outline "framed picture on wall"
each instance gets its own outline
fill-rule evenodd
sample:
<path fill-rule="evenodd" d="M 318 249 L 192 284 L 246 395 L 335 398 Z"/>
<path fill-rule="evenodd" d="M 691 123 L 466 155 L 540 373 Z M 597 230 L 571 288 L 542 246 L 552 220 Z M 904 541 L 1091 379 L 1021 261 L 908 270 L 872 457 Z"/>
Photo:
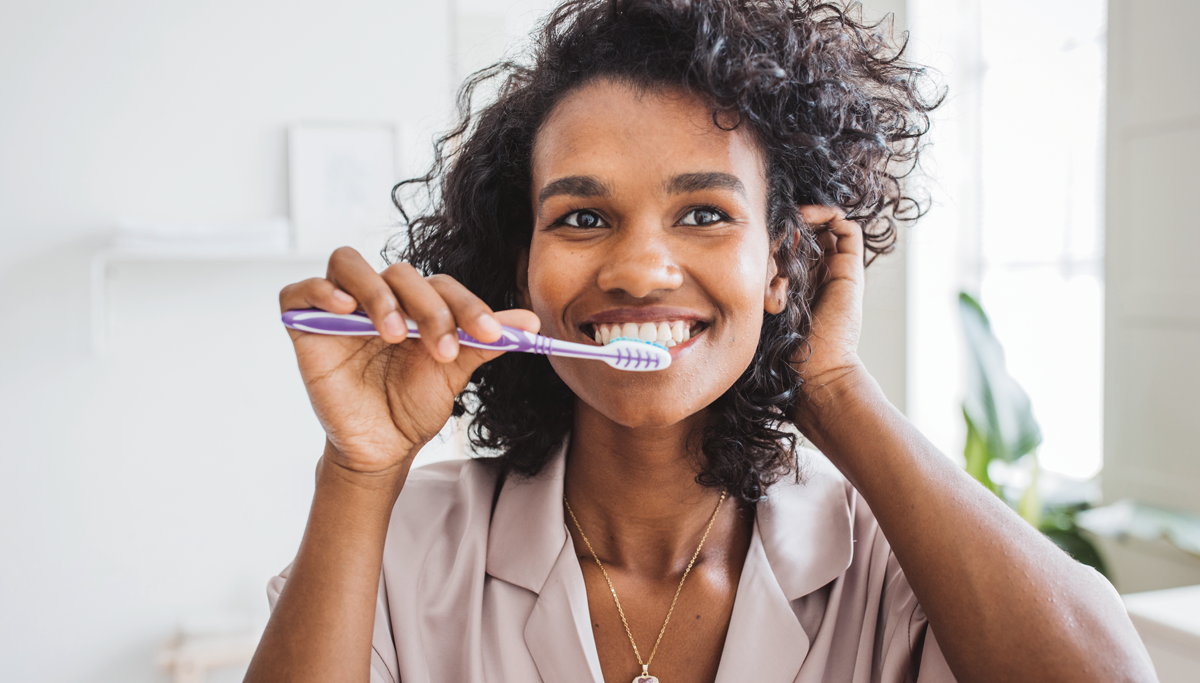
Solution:
<path fill-rule="evenodd" d="M 306 252 L 325 252 L 347 245 L 363 250 L 377 250 L 382 243 L 381 237 L 395 229 L 397 215 L 390 199 L 391 189 L 397 180 L 395 128 L 389 123 L 369 124 L 304 123 L 290 126 L 288 138 L 289 162 L 289 198 L 294 248 Z"/>

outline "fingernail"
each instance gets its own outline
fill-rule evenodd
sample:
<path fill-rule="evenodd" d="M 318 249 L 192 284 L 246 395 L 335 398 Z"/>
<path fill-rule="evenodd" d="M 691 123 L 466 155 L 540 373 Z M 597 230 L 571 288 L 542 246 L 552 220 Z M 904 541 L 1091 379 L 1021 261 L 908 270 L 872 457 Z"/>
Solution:
<path fill-rule="evenodd" d="M 447 334 L 440 338 L 437 345 L 438 353 L 444 358 L 450 359 L 455 356 L 457 346 L 456 341 L 453 335 Z"/>
<path fill-rule="evenodd" d="M 407 329 L 398 312 L 393 311 L 384 318 L 383 325 L 384 329 L 390 336 L 397 337 L 406 334 Z"/>
<path fill-rule="evenodd" d="M 489 314 L 482 314 L 478 320 L 478 324 L 482 331 L 491 334 L 498 335 L 501 331 L 501 326 L 495 318 Z"/>
<path fill-rule="evenodd" d="M 354 303 L 354 299 L 350 295 L 345 292 L 341 290 L 335 290 L 333 297 L 338 303 L 345 304 L 350 304 Z"/>

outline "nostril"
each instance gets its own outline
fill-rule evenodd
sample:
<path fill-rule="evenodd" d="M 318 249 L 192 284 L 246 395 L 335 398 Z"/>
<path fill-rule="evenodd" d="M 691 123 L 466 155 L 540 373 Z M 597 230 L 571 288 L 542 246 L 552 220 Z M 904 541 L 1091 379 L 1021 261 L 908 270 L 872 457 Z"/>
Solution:
<path fill-rule="evenodd" d="M 598 287 L 606 292 L 621 291 L 634 298 L 642 299 L 656 292 L 675 290 L 682 286 L 684 281 L 682 270 L 669 259 L 657 258 L 635 258 L 615 258 L 601 271 L 597 280 Z"/>

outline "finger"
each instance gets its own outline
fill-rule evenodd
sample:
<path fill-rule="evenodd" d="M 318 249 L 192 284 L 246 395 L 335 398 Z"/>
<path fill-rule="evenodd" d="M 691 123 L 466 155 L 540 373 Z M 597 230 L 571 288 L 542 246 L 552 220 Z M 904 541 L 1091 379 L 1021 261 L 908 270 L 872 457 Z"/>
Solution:
<path fill-rule="evenodd" d="M 384 270 L 380 275 L 397 297 L 401 308 L 417 325 L 423 344 L 434 358 L 443 363 L 452 361 L 458 356 L 457 323 L 449 305 L 427 279 L 408 263 L 398 263 Z"/>
<path fill-rule="evenodd" d="M 490 307 L 461 283 L 449 276 L 440 274 L 431 276 L 427 280 L 447 304 L 457 325 L 474 338 L 484 342 L 495 342 L 501 337 L 501 327 Z"/>
<path fill-rule="evenodd" d="M 838 219 L 844 219 L 845 215 L 844 211 L 840 208 L 835 206 L 817 205 L 804 205 L 799 208 L 799 212 L 804 221 L 810 226 L 824 226 Z"/>
<path fill-rule="evenodd" d="M 349 314 L 357 309 L 357 301 L 351 296 L 338 288 L 326 278 L 311 278 L 306 280 L 286 286 L 280 291 L 280 304 L 281 312 L 307 308 L 315 308 L 339 314 Z"/>
<path fill-rule="evenodd" d="M 326 278 L 355 299 L 362 307 L 383 339 L 390 343 L 398 343 L 407 338 L 407 329 L 400 311 L 400 305 L 390 286 L 365 260 L 357 251 L 348 247 L 342 247 L 335 251 L 330 259 Z"/>
<path fill-rule="evenodd" d="M 498 321 L 503 325 L 536 333 L 540 330 L 540 320 L 536 314 L 532 311 L 524 309 L 509 309 L 511 310 L 502 311 L 495 314 Z"/>
<path fill-rule="evenodd" d="M 815 235 L 816 242 L 823 254 L 836 253 L 838 237 L 831 229 L 823 229 Z"/>
<path fill-rule="evenodd" d="M 512 309 L 494 313 L 495 317 L 501 325 L 536 333 L 540 330 L 540 320 L 534 312 L 523 309 Z M 480 349 L 463 346 L 458 361 L 464 373 L 469 376 L 482 364 L 504 354 L 506 352 L 487 349 Z"/>
<path fill-rule="evenodd" d="M 822 232 L 832 234 L 836 239 L 835 245 L 836 249 L 831 253 L 848 254 L 861 258 L 864 253 L 862 227 L 857 221 L 847 219 L 843 210 L 838 207 L 811 205 L 801 206 L 799 211 L 801 216 L 806 223 L 823 228 Z M 826 247 L 826 242 L 820 240 L 824 235 L 818 235 L 819 242 L 826 253 L 830 253 L 830 249 Z"/>

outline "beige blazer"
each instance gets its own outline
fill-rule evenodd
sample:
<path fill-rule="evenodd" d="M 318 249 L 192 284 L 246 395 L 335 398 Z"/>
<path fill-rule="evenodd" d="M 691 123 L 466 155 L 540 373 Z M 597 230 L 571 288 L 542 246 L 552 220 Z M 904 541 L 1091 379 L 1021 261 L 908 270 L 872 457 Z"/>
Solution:
<path fill-rule="evenodd" d="M 604 682 L 591 629 L 583 575 L 565 524 L 562 502 L 565 445 L 537 479 L 507 478 L 497 496 L 494 470 L 475 460 L 444 461 L 412 472 L 394 509 L 386 541 L 373 638 L 372 681 L 382 683 L 525 683 Z M 810 471 L 804 484 L 779 483 L 757 507 L 753 536 L 739 584 L 716 683 L 781 683 L 918 681 L 924 683 L 954 681 L 924 615 L 873 516 L 861 497 L 818 453 L 806 452 Z M 273 608 L 291 567 L 269 582 L 268 595 Z"/>

